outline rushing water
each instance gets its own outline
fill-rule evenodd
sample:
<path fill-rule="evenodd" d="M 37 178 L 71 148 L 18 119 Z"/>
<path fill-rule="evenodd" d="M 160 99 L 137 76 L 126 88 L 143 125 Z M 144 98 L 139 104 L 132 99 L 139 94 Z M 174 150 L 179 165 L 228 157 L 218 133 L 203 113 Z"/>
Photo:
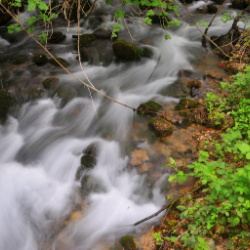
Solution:
<path fill-rule="evenodd" d="M 21 106 L 11 114 L 5 124 L 0 126 L 0 249 L 11 250 L 64 249 L 102 249 L 107 242 L 112 244 L 119 237 L 128 233 L 140 234 L 148 223 L 159 222 L 160 216 L 137 227 L 131 226 L 135 222 L 156 212 L 164 202 L 164 195 L 160 193 L 157 184 L 147 186 L 147 174 L 139 174 L 136 169 L 129 167 L 129 159 L 132 148 L 142 148 L 150 152 L 152 145 L 140 142 L 146 138 L 142 136 L 133 137 L 132 125 L 135 114 L 130 110 L 109 101 L 99 94 L 92 92 L 93 103 L 89 95 L 89 91 L 73 78 L 57 68 L 46 65 L 39 69 L 30 62 L 26 67 L 20 66 L 19 71 L 23 71 L 17 79 L 15 75 L 11 75 L 13 84 L 36 85 L 48 76 L 60 77 L 60 88 L 65 89 L 71 100 L 64 106 L 58 96 L 48 93 L 40 100 L 26 103 L 21 94 L 14 90 Z M 143 58 L 141 62 L 122 64 L 113 63 L 105 67 L 100 64 L 96 53 L 92 66 L 83 62 L 83 68 L 95 87 L 119 101 L 134 107 L 153 98 L 165 106 L 176 103 L 178 99 L 163 96 L 158 93 L 161 88 L 176 81 L 178 69 L 197 69 L 204 72 L 213 69 L 212 64 L 220 62 L 212 56 L 207 63 L 204 59 L 207 52 L 201 47 L 199 31 L 192 25 L 188 24 L 189 19 L 185 11 L 182 7 L 180 13 L 184 22 L 180 27 L 169 30 L 172 40 L 164 41 L 160 27 L 155 25 L 151 27 L 141 24 L 141 18 L 127 23 L 133 37 L 138 41 L 142 39 L 150 39 L 151 43 L 143 46 L 153 49 L 154 54 L 152 59 Z M 80 163 L 82 152 L 91 143 L 97 144 L 97 166 L 83 175 L 89 175 L 99 187 L 83 199 L 79 181 L 75 181 L 75 175 Z M 73 49 L 71 36 L 75 33 L 77 27 L 60 26 L 59 30 L 67 35 L 66 41 L 61 45 L 53 45 L 53 54 L 67 60 L 71 65 L 68 69 L 81 79 L 86 80 L 76 60 L 76 55 L 71 53 Z M 30 57 L 41 50 L 27 37 L 21 35 L 13 44 L 0 37 L 0 50 L 9 53 L 23 52 Z M 83 217 L 65 227 L 63 223 L 79 203 L 83 209 Z M 222 25 L 218 16 L 209 31 L 209 35 L 221 34 L 228 30 L 231 24 Z M 106 15 L 106 20 L 98 26 L 109 29 L 114 23 L 110 15 Z M 123 26 L 118 38 L 130 39 L 125 26 Z M 81 32 L 92 32 L 88 22 L 81 23 Z M 195 14 L 195 19 L 211 20 L 212 15 Z M 196 8 L 205 4 L 201 1 L 189 6 L 193 14 Z M 162 51 L 161 61 L 148 82 L 150 76 Z M 147 119 L 136 117 L 139 122 L 147 124 Z M 110 49 L 110 41 L 102 45 Z M 99 8 L 107 9 L 101 1 Z M 158 162 L 158 171 L 161 171 L 161 163 Z M 1 29 L 0 35 L 6 36 Z M 23 13 L 22 17 L 27 17 L 27 13 Z"/>

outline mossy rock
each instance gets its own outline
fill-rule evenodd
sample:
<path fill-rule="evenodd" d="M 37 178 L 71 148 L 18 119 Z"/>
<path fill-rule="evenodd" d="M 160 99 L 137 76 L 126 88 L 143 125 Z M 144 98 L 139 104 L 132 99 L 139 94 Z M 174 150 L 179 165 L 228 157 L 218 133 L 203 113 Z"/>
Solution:
<path fill-rule="evenodd" d="M 83 152 L 84 154 L 96 156 L 97 154 L 97 144 L 93 143 L 91 143 L 91 144 L 87 146 L 88 147 L 84 149 Z"/>
<path fill-rule="evenodd" d="M 124 40 L 119 40 L 115 42 L 112 45 L 115 55 L 119 58 L 130 61 L 137 61 L 141 59 L 141 49 L 130 43 Z"/>
<path fill-rule="evenodd" d="M 119 241 L 120 243 L 124 248 L 126 250 L 137 250 L 137 247 L 133 237 L 129 235 L 125 235 L 127 236 L 123 236 Z"/>
<path fill-rule="evenodd" d="M 180 69 L 178 73 L 178 76 L 190 77 L 195 74 L 195 72 L 191 70 L 185 69 Z"/>
<path fill-rule="evenodd" d="M 4 120 L 7 116 L 9 109 L 12 103 L 12 99 L 10 93 L 4 90 L 0 89 L 0 120 Z"/>
<path fill-rule="evenodd" d="M 185 97 L 189 95 L 189 88 L 187 86 L 186 82 L 185 82 L 181 79 L 177 79 L 175 82 L 163 88 L 159 91 L 159 93 L 165 96 L 169 96 L 177 98 Z"/>
<path fill-rule="evenodd" d="M 81 159 L 81 164 L 85 166 L 86 168 L 90 169 L 94 167 L 96 165 L 97 161 L 96 157 L 94 155 L 88 154 L 86 154 L 82 156 Z"/>
<path fill-rule="evenodd" d="M 147 58 L 152 58 L 153 54 L 153 52 L 150 48 L 144 47 L 142 49 L 142 55 L 140 56 Z"/>
<path fill-rule="evenodd" d="M 209 4 L 208 6 L 207 4 L 208 12 L 211 14 L 215 14 L 218 10 L 218 9 L 215 5 L 211 4 Z"/>
<path fill-rule="evenodd" d="M 153 112 L 158 112 L 160 108 L 161 108 L 163 107 L 159 104 L 153 101 L 148 101 L 148 102 L 140 104 L 138 108 L 137 109 L 141 111 L 137 111 L 138 116 L 139 115 L 143 115 L 156 116 L 157 114 Z"/>
<path fill-rule="evenodd" d="M 65 40 L 66 39 L 66 35 L 61 32 L 57 31 L 54 32 L 48 35 L 48 42 L 51 43 L 57 44 Z"/>
<path fill-rule="evenodd" d="M 154 132 L 156 137 L 163 137 L 171 135 L 173 132 L 173 125 L 168 121 L 160 117 L 156 118 L 155 118 L 149 122 L 149 128 Z"/>
<path fill-rule="evenodd" d="M 98 39 L 110 39 L 112 34 L 112 31 L 100 28 L 93 32 L 93 35 Z"/>
<path fill-rule="evenodd" d="M 34 62 L 39 66 L 45 65 L 48 61 L 48 59 L 46 55 L 42 54 L 38 54 L 33 57 L 33 62 Z"/>
<path fill-rule="evenodd" d="M 60 66 L 55 60 L 55 59 L 61 64 L 63 65 L 61 66 L 68 67 L 69 65 L 64 59 L 60 58 L 54 58 L 56 59 L 51 58 L 50 60 L 49 58 L 49 63 L 55 66 L 61 67 Z"/>
<path fill-rule="evenodd" d="M 95 35 L 91 34 L 84 34 L 79 37 L 80 38 L 79 41 L 79 47 L 81 48 L 89 46 L 90 44 L 96 40 L 96 39 Z M 76 43 L 74 47 L 75 50 L 79 49 L 78 48 L 78 44 Z"/>
<path fill-rule="evenodd" d="M 36 100 L 42 98 L 44 95 L 44 90 L 40 88 L 28 88 L 30 89 L 26 89 L 24 92 L 26 95 L 27 93 L 28 99 L 29 100 Z"/>
<path fill-rule="evenodd" d="M 27 60 L 28 62 L 28 57 L 25 55 L 22 55 L 15 57 L 12 62 L 14 64 L 22 64 L 26 62 Z"/>
<path fill-rule="evenodd" d="M 57 86 L 59 82 L 59 78 L 53 77 L 49 78 L 47 78 L 43 81 L 43 85 L 45 89 L 53 89 L 57 87 L 55 86 Z"/>
<path fill-rule="evenodd" d="M 240 71 L 244 71 L 243 70 L 246 66 L 246 64 L 244 63 L 230 63 L 226 65 L 225 70 L 229 72 L 231 74 L 236 74 Z"/>
<path fill-rule="evenodd" d="M 189 108 L 190 109 L 197 108 L 197 102 L 191 99 L 187 98 L 182 98 L 181 100 L 180 98 L 179 105 L 178 103 L 175 107 L 175 111 L 180 111 L 179 114 L 183 116 L 189 116 L 190 114 Z"/>

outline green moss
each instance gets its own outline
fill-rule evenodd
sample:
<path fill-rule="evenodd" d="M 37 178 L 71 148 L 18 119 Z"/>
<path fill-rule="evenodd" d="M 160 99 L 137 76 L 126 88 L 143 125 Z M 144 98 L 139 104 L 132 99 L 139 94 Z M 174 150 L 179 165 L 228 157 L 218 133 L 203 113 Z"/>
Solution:
<path fill-rule="evenodd" d="M 157 114 L 152 112 L 158 112 L 159 109 L 163 107 L 159 104 L 153 101 L 148 101 L 148 102 L 140 104 L 138 108 L 139 110 L 141 110 L 136 112 L 140 115 L 145 115 L 156 116 Z"/>
<path fill-rule="evenodd" d="M 45 89 L 52 89 L 56 87 L 58 85 L 59 79 L 55 77 L 50 77 L 52 78 L 47 78 L 43 81 L 43 85 Z"/>
<path fill-rule="evenodd" d="M 135 250 L 137 249 L 136 246 L 135 242 L 132 236 L 128 235 L 124 236 L 119 240 L 119 241 L 121 245 L 126 249 L 124 250 Z"/>
<path fill-rule="evenodd" d="M 173 83 L 162 88 L 159 92 L 161 94 L 165 96 L 170 96 L 178 98 L 185 97 L 189 95 L 189 88 L 187 86 L 186 82 L 179 78 Z"/>
<path fill-rule="evenodd" d="M 62 66 L 66 67 L 70 66 L 69 65 L 64 59 L 60 58 L 55 58 Z M 61 67 L 60 66 L 52 57 L 50 60 L 49 58 L 49 63 L 55 66 Z"/>
<path fill-rule="evenodd" d="M 7 116 L 9 109 L 12 103 L 12 99 L 10 93 L 4 90 L 0 89 L 0 120 L 4 120 Z"/>
<path fill-rule="evenodd" d="M 95 35 L 91 34 L 84 34 L 80 36 L 79 43 L 80 48 L 81 48 L 85 47 L 89 45 L 96 40 L 96 39 Z M 74 47 L 75 50 L 79 49 L 78 48 L 78 44 L 76 43 Z"/>
<path fill-rule="evenodd" d="M 81 164 L 85 166 L 87 168 L 92 168 L 96 165 L 97 161 L 96 157 L 90 154 L 85 154 L 87 155 L 83 155 L 81 159 Z"/>
<path fill-rule="evenodd" d="M 197 102 L 191 99 L 187 98 L 181 98 L 179 102 L 179 104 L 183 105 L 184 106 L 189 109 L 196 108 L 197 108 Z"/>
<path fill-rule="evenodd" d="M 134 45 L 130 43 L 125 41 L 126 40 L 121 40 L 114 42 L 112 46 L 114 51 L 115 55 L 119 58 L 130 61 L 137 61 L 141 59 L 141 52 L 140 48 L 139 48 Z"/>
<path fill-rule="evenodd" d="M 38 54 L 33 57 L 33 62 L 34 62 L 39 66 L 45 65 L 48 61 L 48 59 L 46 55 L 42 54 Z"/>
<path fill-rule="evenodd" d="M 146 47 L 142 48 L 142 57 L 148 58 L 152 58 L 153 54 L 153 51 L 149 48 Z"/>
<path fill-rule="evenodd" d="M 160 117 L 156 118 L 155 118 L 149 122 L 149 128 L 154 132 L 156 137 L 163 137 L 171 135 L 173 132 L 173 125 L 168 121 Z"/>

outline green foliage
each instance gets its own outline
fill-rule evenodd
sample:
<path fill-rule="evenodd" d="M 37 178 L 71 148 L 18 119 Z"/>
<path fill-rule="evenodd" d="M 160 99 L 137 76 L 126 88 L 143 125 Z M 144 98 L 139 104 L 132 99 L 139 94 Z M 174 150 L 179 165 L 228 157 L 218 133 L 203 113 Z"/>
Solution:
<path fill-rule="evenodd" d="M 234 16 L 228 13 L 223 13 L 221 20 L 223 23 L 228 23 L 226 22 L 230 21 L 234 19 Z"/>
<path fill-rule="evenodd" d="M 201 20 L 197 22 L 196 21 L 196 25 L 203 24 L 204 27 L 207 28 L 208 28 L 208 26 L 206 22 L 202 20 Z"/>

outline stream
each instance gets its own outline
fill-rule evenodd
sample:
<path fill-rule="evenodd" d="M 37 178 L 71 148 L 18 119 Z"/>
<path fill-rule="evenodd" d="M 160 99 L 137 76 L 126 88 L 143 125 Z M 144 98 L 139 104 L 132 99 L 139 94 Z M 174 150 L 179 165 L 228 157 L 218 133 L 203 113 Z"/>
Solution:
<path fill-rule="evenodd" d="M 143 117 L 91 90 L 91 98 L 88 89 L 61 68 L 48 64 L 39 67 L 32 62 L 33 55 L 45 52 L 29 37 L 23 33 L 11 35 L 7 34 L 6 27 L 0 26 L 0 50 L 4 55 L 4 63 L 0 64 L 2 75 L 7 74 L 5 83 L 10 92 L 14 93 L 17 104 L 12 109 L 6 122 L 0 126 L 0 249 L 11 250 L 87 250 L 109 249 L 121 236 L 132 234 L 140 246 L 140 237 L 150 231 L 152 226 L 160 223 L 164 213 L 135 227 L 134 223 L 158 211 L 166 202 L 164 195 L 168 188 L 162 192 L 162 186 L 172 172 L 162 167 L 172 155 L 183 161 L 191 160 L 191 154 L 182 152 L 195 152 L 196 146 L 192 139 L 193 128 L 175 127 L 173 135 L 167 140 L 163 142 L 155 138 L 148 129 L 149 117 Z M 209 71 L 227 77 L 226 72 L 217 66 L 222 60 L 212 53 L 206 58 L 207 52 L 211 49 L 208 41 L 208 51 L 201 46 L 201 35 L 188 16 L 182 3 L 179 11 L 182 22 L 180 26 L 169 29 L 171 40 L 165 40 L 160 26 L 156 24 L 150 26 L 142 24 L 142 18 L 126 18 L 128 27 L 135 41 L 134 45 L 151 49 L 153 53 L 152 59 L 143 57 L 140 62 L 118 63 L 113 60 L 111 40 L 103 40 L 92 47 L 91 62 L 82 62 L 84 71 L 95 87 L 116 100 L 136 108 L 142 103 L 152 99 L 161 104 L 165 110 L 172 110 L 180 98 L 161 95 L 161 89 L 177 81 L 179 69 L 189 69 L 197 72 L 200 78 Z M 60 31 L 66 35 L 66 40 L 59 44 L 47 44 L 53 55 L 65 59 L 69 64 L 68 70 L 87 84 L 87 81 L 79 65 L 73 48 L 75 40 L 71 38 L 76 32 L 77 26 L 75 22 L 68 27 L 66 22 L 61 19 L 54 21 L 54 31 Z M 111 29 L 114 23 L 112 16 L 118 5 L 105 6 L 105 1 L 98 1 L 93 17 L 81 22 L 80 33 L 91 33 L 98 28 Z M 89 145 L 95 145 L 97 162 L 94 168 L 83 171 L 81 180 L 74 179 L 82 157 Z M 55 92 L 46 90 L 41 98 L 32 100 L 24 89 L 42 89 L 42 81 L 48 77 L 57 77 L 60 81 Z M 209 30 L 208 36 L 225 34 L 233 22 L 222 23 L 219 15 Z M 209 22 L 214 15 L 197 13 L 196 9 L 208 3 L 201 1 L 188 5 L 190 11 L 196 21 L 202 19 Z M 131 165 L 131 152 L 147 152 L 139 167 Z M 205 98 L 206 94 L 214 86 L 207 80 L 202 80 L 203 87 L 200 95 L 194 99 Z M 20 54 L 26 54 L 29 59 L 26 63 L 14 65 L 11 59 Z M 122 20 L 123 25 L 118 37 L 131 43 L 131 38 Z M 225 4 L 222 12 L 237 13 Z M 159 64 L 148 82 L 148 80 L 157 63 L 162 50 L 162 56 Z M 30 17 L 31 13 L 23 12 L 20 20 Z M 94 16 L 101 16 L 103 21 L 93 22 Z M 128 7 L 127 12 L 132 14 Z M 38 29 L 37 34 L 42 31 Z"/>

